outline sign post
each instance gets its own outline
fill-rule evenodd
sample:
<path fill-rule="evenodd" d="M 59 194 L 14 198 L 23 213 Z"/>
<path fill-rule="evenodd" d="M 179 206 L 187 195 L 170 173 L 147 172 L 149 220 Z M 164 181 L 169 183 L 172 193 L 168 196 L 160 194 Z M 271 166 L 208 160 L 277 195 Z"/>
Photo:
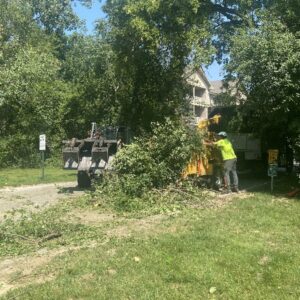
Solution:
<path fill-rule="evenodd" d="M 46 136 L 45 134 L 41 134 L 39 137 L 39 149 L 41 152 L 41 162 L 42 174 L 41 179 L 44 179 L 44 162 L 45 156 L 44 158 L 44 153 L 46 149 Z"/>
<path fill-rule="evenodd" d="M 277 176 L 278 164 L 277 162 L 278 158 L 278 150 L 276 149 L 272 149 L 268 150 L 268 161 L 269 165 L 268 172 L 268 176 L 272 177 L 271 178 L 271 192 L 273 192 L 274 186 L 274 177 Z"/>

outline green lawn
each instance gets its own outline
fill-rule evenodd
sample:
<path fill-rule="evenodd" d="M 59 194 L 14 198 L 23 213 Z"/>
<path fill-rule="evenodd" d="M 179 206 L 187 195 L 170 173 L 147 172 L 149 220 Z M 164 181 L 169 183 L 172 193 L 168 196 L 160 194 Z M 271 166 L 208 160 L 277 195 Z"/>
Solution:
<path fill-rule="evenodd" d="M 42 171 L 41 169 L 18 168 L 14 168 L 0 169 L 0 187 L 10 186 L 29 185 L 43 183 L 61 182 L 68 181 L 72 181 L 76 180 L 76 171 L 67 171 L 60 168 L 56 168 L 46 167 L 44 173 L 44 179 L 41 179 Z"/>
<path fill-rule="evenodd" d="M 37 271 L 30 281 L 33 284 L 10 292 L 3 299 L 165 299 L 300 299 L 300 274 L 300 203 L 299 199 L 288 199 L 281 195 L 272 195 L 257 192 L 234 198 L 227 202 L 228 198 L 220 198 L 221 204 L 208 208 L 197 206 L 183 208 L 175 214 L 169 214 L 153 227 L 144 227 L 129 215 L 118 216 L 107 222 L 81 225 L 76 229 L 66 225 L 61 240 L 49 242 L 39 246 L 44 248 L 73 245 L 80 245 L 88 247 L 56 257 L 51 263 Z M 107 233 L 112 229 L 129 228 L 130 222 L 134 229 L 129 236 L 120 235 L 112 236 Z M 52 214 L 54 218 L 72 210 L 73 203 L 58 209 L 60 213 Z M 43 283 L 35 284 L 35 276 L 47 277 L 53 275 L 51 280 Z M 105 213 L 101 207 L 93 207 L 92 212 Z M 51 214 L 47 214 L 47 225 L 51 224 Z M 91 208 L 81 203 L 81 209 L 91 210 Z M 96 247 L 88 248 L 92 243 L 96 243 Z M 199 202 L 209 200 L 199 199 Z"/>

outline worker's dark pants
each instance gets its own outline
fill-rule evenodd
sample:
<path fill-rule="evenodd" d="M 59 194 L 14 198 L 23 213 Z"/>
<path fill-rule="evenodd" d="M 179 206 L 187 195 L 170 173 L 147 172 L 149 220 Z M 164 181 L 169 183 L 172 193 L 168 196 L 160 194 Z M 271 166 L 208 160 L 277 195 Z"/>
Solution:
<path fill-rule="evenodd" d="M 236 170 L 236 166 L 237 160 L 235 157 L 234 159 L 224 160 L 224 173 L 225 189 L 226 187 L 229 191 L 231 186 L 230 173 L 232 173 L 233 181 L 233 187 L 236 189 L 238 189 L 238 178 Z"/>

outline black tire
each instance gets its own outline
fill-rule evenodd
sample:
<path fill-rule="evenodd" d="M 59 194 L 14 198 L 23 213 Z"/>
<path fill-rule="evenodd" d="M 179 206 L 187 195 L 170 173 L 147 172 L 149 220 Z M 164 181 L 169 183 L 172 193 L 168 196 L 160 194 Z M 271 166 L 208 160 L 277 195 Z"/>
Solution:
<path fill-rule="evenodd" d="M 222 185 L 222 181 L 221 177 L 215 176 L 213 176 L 212 181 L 212 187 L 213 189 L 218 191 L 220 190 Z"/>
<path fill-rule="evenodd" d="M 91 179 L 89 175 L 86 171 L 80 171 L 77 173 L 77 177 L 78 187 L 81 188 L 89 188 L 91 185 Z"/>

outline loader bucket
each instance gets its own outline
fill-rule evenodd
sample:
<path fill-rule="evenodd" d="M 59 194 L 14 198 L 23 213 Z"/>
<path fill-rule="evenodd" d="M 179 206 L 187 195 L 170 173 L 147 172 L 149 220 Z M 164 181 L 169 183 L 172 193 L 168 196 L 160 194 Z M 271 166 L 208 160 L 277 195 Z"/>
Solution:
<path fill-rule="evenodd" d="M 79 161 L 79 151 L 78 147 L 67 147 L 63 149 L 63 157 L 64 169 L 71 170 L 77 170 Z"/>

